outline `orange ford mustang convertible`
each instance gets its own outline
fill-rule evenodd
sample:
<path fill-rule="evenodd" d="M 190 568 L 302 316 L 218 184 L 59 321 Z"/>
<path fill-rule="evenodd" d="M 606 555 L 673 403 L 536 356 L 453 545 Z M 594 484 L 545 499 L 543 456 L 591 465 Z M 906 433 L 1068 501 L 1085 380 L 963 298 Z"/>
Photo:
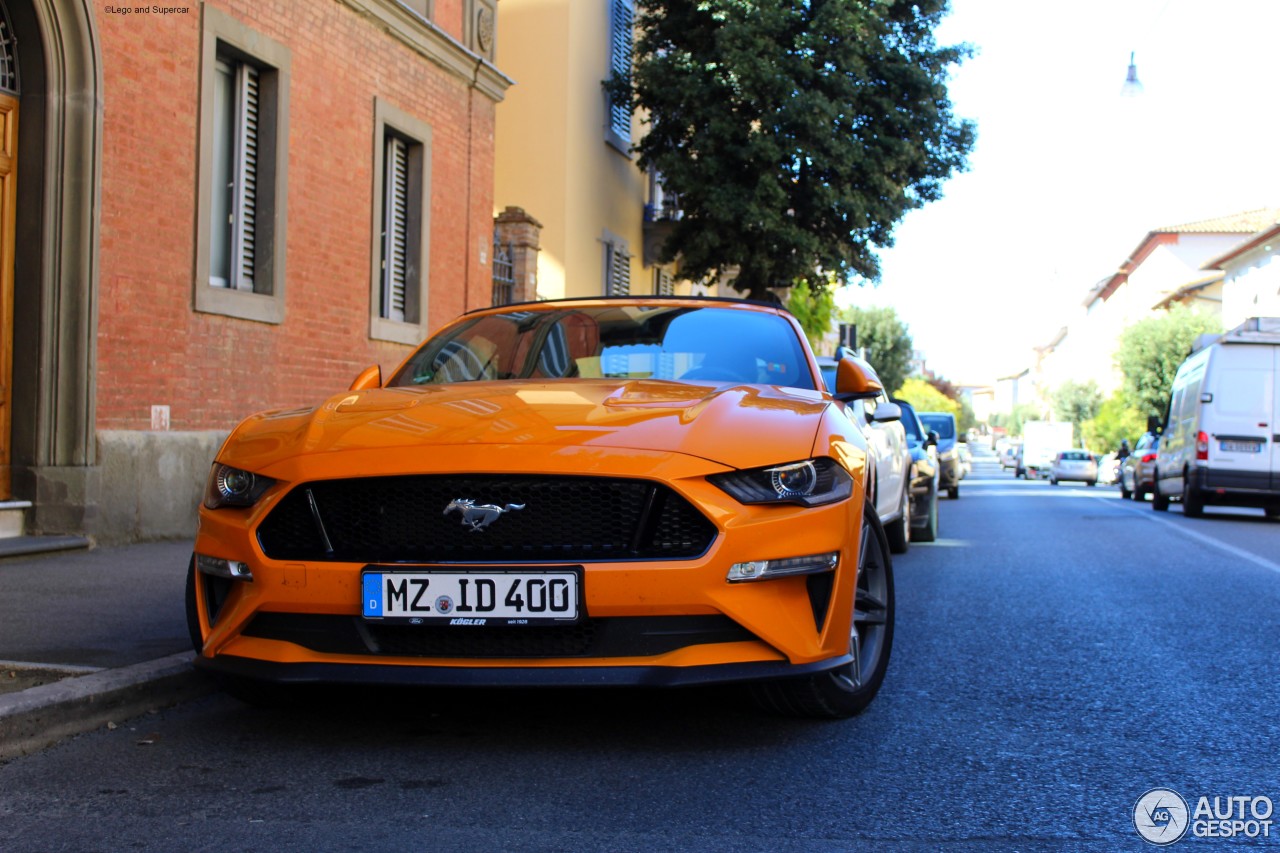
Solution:
<path fill-rule="evenodd" d="M 842 407 L 881 390 L 851 359 L 839 364 L 835 396 L 827 392 L 798 322 L 780 307 L 734 300 L 645 297 L 538 302 L 469 312 L 426 341 L 384 382 L 376 366 L 363 372 L 350 390 L 309 409 L 264 412 L 246 419 L 230 434 L 212 466 L 188 578 L 187 615 L 197 659 L 230 693 L 252 701 L 302 683 L 477 686 L 684 685 L 746 681 L 765 708 L 787 714 L 838 718 L 861 712 L 879 689 L 889 660 L 895 616 L 892 571 L 883 529 L 865 503 L 869 485 L 864 438 Z"/>

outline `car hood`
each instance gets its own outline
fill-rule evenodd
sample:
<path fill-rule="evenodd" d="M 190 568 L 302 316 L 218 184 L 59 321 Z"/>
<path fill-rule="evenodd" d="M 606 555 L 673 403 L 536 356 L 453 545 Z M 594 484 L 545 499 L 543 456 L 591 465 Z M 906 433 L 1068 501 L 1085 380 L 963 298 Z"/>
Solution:
<path fill-rule="evenodd" d="M 358 449 L 391 450 L 429 446 L 486 445 L 618 448 L 682 453 L 741 469 L 806 458 L 812 454 L 820 417 L 832 401 L 820 392 L 761 385 L 712 385 L 648 380 L 560 380 L 552 382 L 473 382 L 431 386 L 381 388 L 336 395 L 317 408 L 265 412 L 246 419 L 228 438 L 218 459 L 253 471 L 298 456 Z"/>

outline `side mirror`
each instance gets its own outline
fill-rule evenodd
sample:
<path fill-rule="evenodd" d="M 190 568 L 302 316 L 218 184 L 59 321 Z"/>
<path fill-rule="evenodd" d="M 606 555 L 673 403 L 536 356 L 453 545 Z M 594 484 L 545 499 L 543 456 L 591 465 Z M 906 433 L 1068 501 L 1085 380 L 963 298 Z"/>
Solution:
<path fill-rule="evenodd" d="M 902 410 L 898 405 L 890 402 L 882 402 L 876 408 L 872 417 L 872 421 L 877 422 L 886 422 L 899 421 L 902 416 Z"/>
<path fill-rule="evenodd" d="M 861 367 L 851 358 L 842 358 L 837 362 L 835 397 L 843 402 L 873 398 L 883 393 L 883 388 L 879 381 Z"/>
<path fill-rule="evenodd" d="M 380 366 L 375 364 L 366 368 L 358 375 L 349 388 L 350 391 L 361 391 L 381 387 L 382 383 L 381 370 Z"/>

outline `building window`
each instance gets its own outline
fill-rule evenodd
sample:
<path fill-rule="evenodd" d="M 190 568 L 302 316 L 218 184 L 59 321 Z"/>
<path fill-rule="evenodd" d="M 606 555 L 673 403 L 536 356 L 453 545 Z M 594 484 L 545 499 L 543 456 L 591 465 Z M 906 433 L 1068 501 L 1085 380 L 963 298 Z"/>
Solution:
<path fill-rule="evenodd" d="M 631 287 L 631 270 L 630 266 L 631 256 L 624 240 L 606 233 L 604 240 L 604 257 L 603 290 L 605 295 L 612 296 L 630 295 Z"/>
<path fill-rule="evenodd" d="M 253 31 L 218 10 L 205 7 L 203 18 L 198 207 L 198 235 L 194 301 L 196 310 L 273 323 L 282 322 L 284 313 L 285 209 L 285 173 L 287 146 L 287 111 L 290 55 L 287 49 Z"/>
<path fill-rule="evenodd" d="M 662 296 L 669 296 L 674 295 L 674 277 L 670 268 L 658 266 L 654 270 L 654 294 Z"/>
<path fill-rule="evenodd" d="M 219 57 L 216 63 L 214 103 L 214 144 L 210 249 L 210 285 L 255 292 L 255 242 L 256 233 L 260 97 L 260 75 L 256 68 L 246 63 Z M 264 282 L 264 292 L 269 292 L 269 282 Z"/>
<path fill-rule="evenodd" d="M 610 0 L 609 70 L 611 77 L 630 80 L 632 70 L 634 19 L 633 0 Z M 632 115 L 630 103 L 625 100 L 608 97 L 608 122 L 605 140 L 624 153 L 628 153 L 631 145 L 631 133 Z"/>
<path fill-rule="evenodd" d="M 371 264 L 371 338 L 416 345 L 424 338 L 427 310 L 427 270 L 430 127 L 379 98 L 375 103 L 375 121 L 373 230 L 377 238 Z"/>

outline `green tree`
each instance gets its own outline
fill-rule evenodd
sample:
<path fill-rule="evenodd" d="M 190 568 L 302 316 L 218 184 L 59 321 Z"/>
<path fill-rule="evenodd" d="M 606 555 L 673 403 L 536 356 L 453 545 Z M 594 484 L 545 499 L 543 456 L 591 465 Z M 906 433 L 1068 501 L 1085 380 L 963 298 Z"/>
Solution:
<path fill-rule="evenodd" d="M 819 350 L 823 336 L 829 331 L 835 310 L 834 298 L 831 292 L 825 289 L 814 292 L 805 281 L 800 281 L 791 288 L 787 300 L 787 307 L 800 324 L 815 352 Z"/>
<path fill-rule="evenodd" d="M 1044 420 L 1039 406 L 1033 403 L 1022 403 L 1015 407 L 1010 414 L 1000 413 L 993 414 L 991 421 L 992 426 L 1002 427 L 1006 429 L 1008 434 L 1012 436 L 1017 436 L 1021 435 L 1024 424 L 1029 421 Z"/>
<path fill-rule="evenodd" d="M 1152 315 L 1128 327 L 1121 335 L 1115 361 L 1124 378 L 1123 391 L 1144 418 L 1151 415 L 1162 416 L 1166 409 L 1174 377 L 1178 368 L 1189 353 L 1192 344 L 1201 333 L 1222 332 L 1221 322 L 1215 317 L 1175 304 L 1170 310 Z"/>
<path fill-rule="evenodd" d="M 674 222 L 661 254 L 666 262 L 679 257 L 683 276 L 707 282 L 730 276 L 736 289 L 764 299 L 769 288 L 804 280 L 815 290 L 859 276 L 870 281 L 880 277 L 875 248 L 892 246 L 892 229 L 907 212 L 941 197 L 942 183 L 965 167 L 976 136 L 972 122 L 955 118 L 946 85 L 951 68 L 972 54 L 969 45 L 938 47 L 933 32 L 948 10 L 947 0 L 918 0 L 912 3 L 851 0 L 637 0 L 637 38 L 630 80 L 615 75 L 606 85 L 612 98 L 629 102 L 649 124 L 636 150 L 640 167 L 660 173 L 667 189 L 677 194 L 682 217 Z"/>
<path fill-rule="evenodd" d="M 840 321 L 856 325 L 856 343 L 860 349 L 865 348 L 867 361 L 875 368 L 885 387 L 892 392 L 902 387 L 909 374 L 914 344 L 907 325 L 900 319 L 892 307 L 862 308 L 856 306 L 845 309 Z"/>
<path fill-rule="evenodd" d="M 1102 395 L 1093 379 L 1083 383 L 1068 380 L 1060 385 L 1052 394 L 1053 405 L 1055 414 L 1059 420 L 1071 423 L 1073 427 L 1073 440 L 1078 444 L 1082 439 L 1082 425 L 1096 416 L 1103 403 Z"/>
<path fill-rule="evenodd" d="M 939 391 L 923 379 L 913 377 L 906 380 L 894 396 L 907 401 L 919 412 L 947 412 L 955 415 L 959 414 L 960 408 L 956 401 Z"/>
<path fill-rule="evenodd" d="M 1086 446 L 1100 452 L 1107 452 L 1118 448 L 1121 441 L 1128 438 L 1132 446 L 1147 427 L 1144 415 L 1130 403 L 1123 393 L 1116 392 L 1102 404 L 1094 418 L 1083 424 L 1083 435 Z"/>

